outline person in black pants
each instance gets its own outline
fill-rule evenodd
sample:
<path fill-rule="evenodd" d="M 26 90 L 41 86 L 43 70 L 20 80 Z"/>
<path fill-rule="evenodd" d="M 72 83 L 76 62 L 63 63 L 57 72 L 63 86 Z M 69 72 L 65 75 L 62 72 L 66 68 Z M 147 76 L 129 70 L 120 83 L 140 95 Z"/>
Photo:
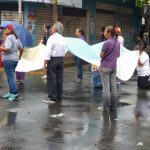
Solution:
<path fill-rule="evenodd" d="M 57 103 L 61 103 L 62 99 L 62 95 L 63 79 L 64 62 L 65 50 L 66 46 L 64 37 L 61 35 L 63 31 L 63 26 L 60 22 L 56 22 L 51 29 L 51 34 L 52 34 L 49 38 L 47 42 L 48 50 L 44 65 L 44 70 L 47 70 L 47 76 L 48 94 L 48 98 L 44 99 L 43 102 L 51 104 Z"/>
<path fill-rule="evenodd" d="M 45 24 L 44 23 L 43 28 L 44 35 L 40 42 L 41 43 L 45 45 L 47 44 L 47 41 L 50 36 L 50 28 L 51 28 L 49 24 Z M 46 73 L 45 75 L 42 76 L 42 79 L 48 78 L 47 77 Z"/>

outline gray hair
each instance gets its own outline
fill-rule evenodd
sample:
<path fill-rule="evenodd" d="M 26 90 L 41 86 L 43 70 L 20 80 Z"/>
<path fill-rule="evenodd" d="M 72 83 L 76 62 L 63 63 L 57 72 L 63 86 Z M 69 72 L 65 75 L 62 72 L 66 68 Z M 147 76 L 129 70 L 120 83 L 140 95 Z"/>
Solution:
<path fill-rule="evenodd" d="M 62 34 L 63 32 L 63 28 L 64 28 L 62 23 L 61 23 L 57 21 L 58 22 L 54 23 L 53 27 L 56 29 L 59 34 Z"/>

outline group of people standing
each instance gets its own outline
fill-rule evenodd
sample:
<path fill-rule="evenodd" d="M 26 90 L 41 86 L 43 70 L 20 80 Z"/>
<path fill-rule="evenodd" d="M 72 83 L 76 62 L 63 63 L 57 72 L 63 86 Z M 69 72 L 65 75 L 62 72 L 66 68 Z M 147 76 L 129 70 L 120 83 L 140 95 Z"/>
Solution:
<path fill-rule="evenodd" d="M 46 45 L 48 46 L 49 50 L 49 51 L 46 56 L 45 61 L 43 68 L 46 72 L 47 76 L 48 94 L 48 95 L 49 96 L 42 101 L 49 104 L 60 103 L 62 102 L 62 96 L 63 78 L 64 60 L 66 45 L 64 37 L 62 36 L 63 28 L 63 24 L 59 23 L 61 22 L 56 22 L 52 27 L 50 30 L 51 34 L 48 39 Z M 83 67 L 82 69 L 83 64 L 83 60 L 75 56 L 75 60 L 77 67 L 77 75 L 73 80 L 73 82 L 77 83 L 81 83 L 82 82 L 83 74 Z M 76 29 L 75 35 L 82 40 L 86 41 L 85 31 L 84 33 L 83 29 L 77 28 L 79 29 Z"/>
<path fill-rule="evenodd" d="M 63 24 L 59 22 L 55 22 L 51 29 L 49 25 L 43 25 L 43 29 L 45 33 L 43 38 L 40 42 L 47 46 L 49 51 L 46 54 L 43 68 L 46 72 L 47 78 L 48 96 L 42 101 L 49 104 L 62 103 L 63 74 L 64 70 L 64 60 L 66 45 L 65 39 L 62 35 L 63 31 Z M 116 77 L 117 59 L 120 55 L 120 45 L 124 45 L 124 39 L 120 34 L 122 30 L 118 27 L 115 28 L 111 26 L 107 26 L 106 28 L 103 28 L 101 35 L 103 41 L 105 41 L 102 48 L 100 55 L 101 61 L 99 71 L 102 80 L 102 84 L 104 95 L 104 100 L 103 105 L 98 110 L 105 111 L 116 111 L 118 103 L 118 98 Z M 8 26 L 2 27 L 4 30 L 5 38 L 0 48 L 2 55 L 3 65 L 7 76 L 9 87 L 9 92 L 2 97 L 6 98 L 11 101 L 17 99 L 15 98 L 19 95 L 16 82 L 14 75 L 15 73 L 15 69 L 23 51 L 23 47 L 14 30 L 13 26 L 9 24 Z M 139 60 L 137 65 L 138 77 L 138 87 L 142 87 L 145 86 L 142 78 L 144 77 L 150 76 L 149 57 L 144 51 L 146 45 L 141 41 L 138 44 L 140 52 Z M 82 67 L 83 63 L 83 60 L 75 56 L 75 60 L 77 65 L 77 76 L 73 80 L 73 82 L 78 83 L 82 83 L 83 73 Z M 78 28 L 75 33 L 76 36 L 82 40 L 86 40 L 85 32 L 82 29 Z M 20 55 L 16 52 L 20 49 Z M 150 83 L 150 81 L 145 84 Z"/>
<path fill-rule="evenodd" d="M 62 99 L 62 95 L 63 73 L 63 69 L 65 50 L 65 40 L 63 36 L 61 35 L 63 30 L 63 26 L 60 22 L 56 22 L 51 29 L 51 36 L 49 37 L 46 45 L 48 46 L 49 50 L 45 59 L 45 61 L 43 69 L 47 71 L 48 98 L 47 96 L 47 98 L 43 100 L 43 102 L 51 104 L 57 103 L 61 103 Z M 118 34 L 112 26 L 109 26 L 105 28 L 104 37 L 105 35 L 106 40 L 102 48 L 102 50 L 100 54 L 101 62 L 100 68 L 100 72 L 102 79 L 104 94 L 104 102 L 102 108 L 103 111 L 115 111 L 117 107 L 118 98 L 117 93 L 116 77 L 117 57 L 119 57 L 120 53 L 120 44 L 118 40 Z M 81 61 L 82 61 L 80 58 L 76 57 L 76 60 L 78 71 L 77 77 L 75 77 L 74 82 L 79 83 L 77 82 L 82 82 L 82 65 Z M 79 39 L 85 40 L 85 36 L 83 30 L 81 29 L 77 29 L 75 34 L 76 34 Z"/>
<path fill-rule="evenodd" d="M 105 27 L 107 28 L 102 28 L 101 37 L 101 41 L 105 41 L 105 43 L 103 45 L 102 50 L 100 55 L 101 59 L 100 73 L 102 81 L 102 83 L 104 94 L 104 102 L 102 106 L 102 107 L 97 108 L 102 111 L 109 111 L 116 110 L 118 104 L 117 91 L 116 72 L 117 63 L 116 65 L 117 60 L 117 56 L 118 58 L 120 53 L 119 51 L 120 49 L 120 45 L 124 45 L 124 40 L 122 36 L 121 35 L 121 29 L 118 27 L 114 28 L 110 26 Z M 139 89 L 149 89 L 150 87 L 150 67 L 149 56 L 145 51 L 146 47 L 147 49 L 147 44 L 144 39 L 140 38 L 138 38 L 138 41 L 136 47 L 133 49 L 139 51 L 139 57 L 136 69 L 138 78 L 137 81 L 137 85 Z"/>

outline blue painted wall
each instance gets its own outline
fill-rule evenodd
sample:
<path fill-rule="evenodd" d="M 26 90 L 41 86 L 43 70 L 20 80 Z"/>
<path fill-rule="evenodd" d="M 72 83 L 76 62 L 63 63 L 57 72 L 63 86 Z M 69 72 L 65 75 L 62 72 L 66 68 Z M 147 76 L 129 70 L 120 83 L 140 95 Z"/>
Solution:
<path fill-rule="evenodd" d="M 29 21 L 28 16 L 29 12 L 35 11 L 36 12 L 37 5 L 38 4 L 34 3 L 25 2 L 24 5 L 24 9 L 23 7 L 24 11 L 24 26 L 27 27 L 28 27 L 29 23 L 28 25 Z M 34 26 L 33 29 L 34 27 L 34 32 L 31 32 L 33 40 L 33 45 L 36 45 L 36 21 L 35 23 L 33 22 L 32 26 Z"/>
<path fill-rule="evenodd" d="M 95 29 L 96 25 L 95 27 L 96 19 L 96 0 L 83 0 L 83 9 L 90 11 L 89 24 L 89 40 L 90 44 L 94 44 L 95 42 Z"/>

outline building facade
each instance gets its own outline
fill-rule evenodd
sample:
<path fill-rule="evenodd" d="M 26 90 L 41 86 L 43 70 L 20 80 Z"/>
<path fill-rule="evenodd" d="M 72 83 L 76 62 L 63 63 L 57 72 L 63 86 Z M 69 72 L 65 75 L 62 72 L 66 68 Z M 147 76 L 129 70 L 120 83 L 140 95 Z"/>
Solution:
<path fill-rule="evenodd" d="M 90 40 L 92 43 L 99 42 L 100 38 L 100 36 L 101 28 L 107 26 L 107 25 L 118 26 L 121 28 L 123 37 L 124 37 L 125 41 L 125 46 L 129 48 L 130 49 L 132 49 L 135 43 L 136 35 L 138 31 L 139 23 L 139 14 L 138 10 L 135 6 L 135 5 L 134 1 L 132 1 L 124 3 L 122 1 L 112 0 L 95 0 L 94 4 L 93 1 L 93 0 L 84 0 L 83 3 L 83 7 L 89 11 L 91 11 L 87 13 L 89 14 L 88 18 L 89 22 L 89 29 L 91 29 L 89 34 Z"/>
<path fill-rule="evenodd" d="M 130 2 L 122 3 L 122 1 L 112 0 L 70 0 L 66 1 L 64 0 L 60 0 L 58 4 L 58 18 L 64 25 L 64 36 L 75 37 L 75 31 L 77 27 L 83 28 L 86 32 L 87 36 L 87 40 L 90 44 L 94 44 L 100 41 L 100 37 L 101 27 L 109 25 L 120 26 L 121 30 L 122 30 L 122 34 L 125 39 L 125 46 L 132 49 L 135 42 L 136 33 L 138 32 L 139 22 L 138 16 L 138 12 L 135 6 L 134 1 L 131 0 Z M 53 2 L 49 0 L 33 0 L 31 1 L 27 0 L 23 0 L 22 3 L 22 22 L 28 29 L 32 34 L 34 41 L 34 45 L 38 44 L 43 35 L 42 27 L 44 23 L 48 23 L 51 25 L 53 24 L 54 20 Z M 18 13 L 18 5 L 17 0 L 11 1 L 0 1 L 0 21 L 7 20 L 14 20 L 18 21 L 19 16 Z"/>

